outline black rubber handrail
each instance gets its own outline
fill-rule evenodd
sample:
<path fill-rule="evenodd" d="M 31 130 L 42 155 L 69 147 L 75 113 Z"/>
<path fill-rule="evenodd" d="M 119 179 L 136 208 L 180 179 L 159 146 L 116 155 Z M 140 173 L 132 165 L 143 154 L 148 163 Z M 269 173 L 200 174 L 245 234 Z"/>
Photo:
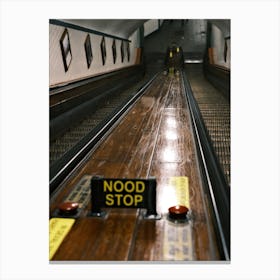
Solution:
<path fill-rule="evenodd" d="M 127 101 L 121 108 L 117 108 L 101 123 L 96 127 L 88 134 L 83 138 L 73 147 L 68 151 L 50 167 L 50 180 L 49 184 L 50 190 L 50 196 L 55 191 L 62 182 L 71 172 L 83 159 L 98 143 L 110 130 L 121 118 L 140 97 L 151 84 L 155 79 L 159 73 L 157 73 L 137 91 L 130 100 Z"/>
<path fill-rule="evenodd" d="M 227 183 L 225 176 L 218 161 L 211 143 L 211 139 L 206 128 L 197 103 L 193 95 L 191 87 L 184 71 L 182 72 L 183 80 L 183 84 L 185 91 L 193 125 L 200 164 L 203 177 L 204 185 L 211 202 L 212 210 L 214 214 L 214 227 L 217 234 L 219 250 L 223 260 L 230 261 L 230 188 Z"/>

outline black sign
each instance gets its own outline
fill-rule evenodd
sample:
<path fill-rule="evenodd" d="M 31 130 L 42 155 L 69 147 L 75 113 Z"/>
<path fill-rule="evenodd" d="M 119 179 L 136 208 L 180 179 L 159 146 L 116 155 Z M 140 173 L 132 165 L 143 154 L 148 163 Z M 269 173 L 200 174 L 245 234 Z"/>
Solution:
<path fill-rule="evenodd" d="M 147 208 L 146 217 L 151 217 L 158 218 L 156 210 L 156 178 L 142 179 L 123 179 L 96 177 L 91 178 L 91 195 L 92 211 L 92 215 L 96 216 L 100 216 L 102 212 L 101 208 L 105 207 L 118 208 Z"/>

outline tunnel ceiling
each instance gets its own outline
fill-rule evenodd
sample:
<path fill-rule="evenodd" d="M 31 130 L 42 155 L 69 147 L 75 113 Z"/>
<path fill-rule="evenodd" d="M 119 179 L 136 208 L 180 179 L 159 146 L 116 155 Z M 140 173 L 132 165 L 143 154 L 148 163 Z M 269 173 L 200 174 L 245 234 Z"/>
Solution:
<path fill-rule="evenodd" d="M 67 22 L 84 27 L 92 29 L 97 31 L 127 39 L 128 38 L 132 35 L 134 31 L 140 27 L 143 23 L 148 20 L 130 19 L 77 19 L 64 19 L 63 21 Z"/>
<path fill-rule="evenodd" d="M 210 19 L 212 20 L 207 20 L 218 27 L 222 32 L 225 38 L 226 37 L 230 37 L 230 20 L 226 19 Z"/>
<path fill-rule="evenodd" d="M 137 29 L 144 24 L 148 20 L 144 19 L 88 19 L 64 19 L 63 21 L 67 22 L 84 27 L 108 34 L 123 38 L 129 38 L 133 33 Z M 208 21 L 212 23 L 218 27 L 223 33 L 224 37 L 230 36 L 230 20 L 226 19 L 209 19 Z"/>

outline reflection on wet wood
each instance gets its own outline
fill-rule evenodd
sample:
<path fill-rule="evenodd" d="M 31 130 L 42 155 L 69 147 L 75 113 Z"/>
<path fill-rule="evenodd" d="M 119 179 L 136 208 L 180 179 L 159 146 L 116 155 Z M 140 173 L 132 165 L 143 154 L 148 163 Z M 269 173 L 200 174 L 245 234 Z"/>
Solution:
<path fill-rule="evenodd" d="M 71 190 L 84 174 L 99 175 L 114 178 L 120 177 L 133 178 L 145 178 L 154 175 L 157 179 L 157 211 L 163 214 L 163 218 L 158 221 L 144 220 L 137 209 L 108 209 L 108 216 L 104 219 L 86 217 L 87 212 L 78 220 L 54 257 L 54 260 L 174 260 L 208 260 L 217 258 L 215 244 L 210 227 L 207 222 L 198 166 L 189 115 L 185 98 L 182 91 L 180 77 L 168 77 L 160 75 L 146 93 L 127 114 L 121 122 L 87 160 L 87 161 L 65 185 L 60 193 L 51 202 L 51 210 L 55 208 Z M 169 178 L 174 176 L 185 176 L 189 177 L 190 193 L 190 205 L 195 217 L 201 217 L 198 220 L 194 219 L 192 223 L 184 226 L 178 231 L 177 226 L 166 219 L 168 208 L 179 202 L 174 195 L 175 190 L 168 184 Z M 172 232 L 178 232 L 182 235 L 177 243 L 171 240 Z"/>

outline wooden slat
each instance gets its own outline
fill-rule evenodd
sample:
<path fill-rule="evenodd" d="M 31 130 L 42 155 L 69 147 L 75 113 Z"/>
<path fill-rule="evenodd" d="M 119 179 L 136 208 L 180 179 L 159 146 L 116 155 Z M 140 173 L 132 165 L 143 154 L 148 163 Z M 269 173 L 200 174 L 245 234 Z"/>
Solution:
<path fill-rule="evenodd" d="M 201 185 L 197 163 L 189 115 L 186 109 L 186 103 L 180 87 L 180 83 L 178 79 L 174 79 L 172 87 L 166 100 L 162 115 L 156 147 L 149 175 L 155 176 L 159 187 L 158 194 L 158 208 L 161 213 L 167 213 L 168 208 L 178 203 L 178 198 L 176 198 L 174 189 L 169 185 L 169 179 L 173 176 L 188 176 L 190 185 L 191 208 L 194 216 L 199 217 L 199 219 L 194 219 L 193 227 L 190 231 L 189 225 L 185 225 L 186 239 L 189 239 L 190 244 L 186 245 L 187 241 L 183 244 L 179 239 L 170 246 L 170 237 L 164 236 L 171 231 L 171 235 L 176 233 L 177 226 L 165 220 L 160 223 L 156 223 L 157 232 L 151 244 L 148 233 L 155 231 L 154 224 L 142 220 L 137 233 L 135 249 L 132 259 L 140 261 L 147 242 L 149 248 L 145 253 L 145 259 L 154 260 L 184 260 L 176 258 L 179 256 L 188 260 L 208 260 L 217 258 L 216 253 L 213 247 L 205 215 L 205 209 L 201 192 Z"/>
<path fill-rule="evenodd" d="M 90 251 L 94 256 L 95 249 L 97 245 L 96 240 L 102 233 L 105 221 L 101 219 L 97 219 L 79 218 L 76 222 L 69 234 L 62 244 L 53 258 L 53 260 L 84 260 L 84 254 L 88 254 Z"/>
<path fill-rule="evenodd" d="M 85 174 L 100 175 L 108 177 L 124 177 L 124 173 L 126 177 L 146 177 L 146 170 L 140 171 L 141 169 L 128 168 L 134 166 L 133 162 L 139 161 L 136 152 L 139 147 L 139 142 L 147 124 L 149 131 L 153 126 L 153 119 L 156 119 L 157 111 L 162 97 L 160 93 L 164 92 L 164 89 L 157 91 L 161 86 L 161 80 L 158 80 L 154 88 L 150 91 L 152 96 L 155 100 L 156 106 L 154 103 L 150 104 L 145 99 L 140 100 L 134 108 L 128 113 L 126 117 L 120 124 L 88 160 L 86 165 L 78 172 L 73 180 L 64 185 L 69 189 Z M 129 210 L 109 210 L 108 218 L 101 220 L 97 218 L 85 218 L 81 226 L 78 222 L 73 229 L 73 236 L 69 234 L 65 242 L 63 242 L 58 252 L 53 259 L 60 260 L 64 259 L 63 252 L 69 251 L 70 241 L 77 240 L 79 235 L 83 239 L 90 239 L 89 244 L 94 243 L 98 250 L 92 250 L 82 254 L 78 252 L 76 255 L 67 253 L 66 259 L 76 260 L 75 258 L 93 260 L 126 260 L 129 254 L 133 236 L 132 232 L 137 218 L 137 210 L 133 209 Z M 62 195 L 58 195 L 54 205 L 62 199 Z M 91 228 L 95 228 L 98 227 L 98 231 L 91 232 Z M 114 240 L 117 240 L 117 246 L 113 246 Z M 78 228 L 84 227 L 83 234 Z M 145 157 L 149 158 L 149 148 Z M 83 243 L 81 247 L 87 246 Z M 145 142 L 149 144 L 149 139 Z M 147 109 L 144 112 L 143 107 Z M 109 225 L 114 225 L 113 228 Z"/>

